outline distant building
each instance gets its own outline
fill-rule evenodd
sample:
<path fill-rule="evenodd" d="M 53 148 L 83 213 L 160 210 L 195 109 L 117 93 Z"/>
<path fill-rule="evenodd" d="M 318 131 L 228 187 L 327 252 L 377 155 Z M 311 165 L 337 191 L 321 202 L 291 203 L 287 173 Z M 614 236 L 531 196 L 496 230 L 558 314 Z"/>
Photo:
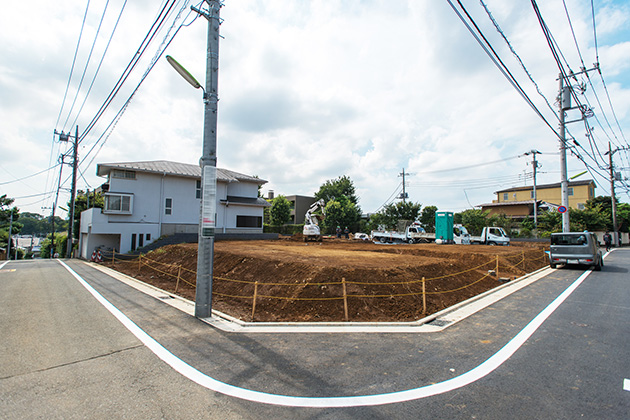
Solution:
<path fill-rule="evenodd" d="M 511 188 L 495 192 L 497 198 L 491 203 L 482 204 L 478 206 L 483 210 L 488 210 L 492 214 L 504 214 L 509 217 L 517 219 L 523 219 L 532 216 L 534 211 L 533 200 L 534 196 L 533 191 L 533 186 L 525 186 Z M 587 180 L 583 181 L 568 182 L 569 207 L 580 210 L 585 208 L 586 201 L 595 197 L 595 184 L 593 180 Z M 556 183 L 552 184 L 536 185 L 536 195 L 539 211 L 553 209 L 557 209 L 561 204 L 561 183 Z"/>
<path fill-rule="evenodd" d="M 304 223 L 305 219 L 305 215 L 310 206 L 318 200 L 314 197 L 308 196 L 294 195 L 284 197 L 291 203 L 291 214 L 290 212 L 291 219 L 289 223 L 294 224 L 300 224 Z"/>
<path fill-rule="evenodd" d="M 148 161 L 144 162 L 106 163 L 97 165 L 97 175 L 108 179 L 101 187 L 105 203 L 104 208 L 91 208 L 81 213 L 80 244 L 80 257 L 89 258 L 96 247 L 113 249 L 118 252 L 125 253 L 147 245 L 162 236 L 178 233 L 198 234 L 202 187 L 200 166 L 168 161 Z M 268 181 L 217 167 L 217 200 L 216 227 L 217 237 L 221 234 L 263 234 L 263 210 L 270 204 L 258 196 L 258 187 Z"/>

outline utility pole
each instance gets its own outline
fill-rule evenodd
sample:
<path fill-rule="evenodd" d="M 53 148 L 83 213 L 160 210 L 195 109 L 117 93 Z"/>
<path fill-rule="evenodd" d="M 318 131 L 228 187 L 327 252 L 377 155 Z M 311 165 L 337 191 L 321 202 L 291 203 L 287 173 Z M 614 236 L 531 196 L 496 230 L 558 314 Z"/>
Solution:
<path fill-rule="evenodd" d="M 7 251 L 6 260 L 9 261 L 10 259 L 11 244 L 12 240 L 11 241 L 12 230 L 13 216 L 13 212 L 11 208 L 10 213 L 10 223 L 8 236 Z M 17 251 L 17 245 L 16 247 L 16 253 Z"/>
<path fill-rule="evenodd" d="M 538 151 L 533 149 L 529 152 L 526 152 L 525 155 L 532 154 L 533 182 L 533 202 L 534 220 L 536 236 L 537 236 L 537 203 L 536 178 L 538 165 L 538 161 L 536 159 L 536 155 L 542 153 Z"/>
<path fill-rule="evenodd" d="M 73 170 L 72 174 L 71 195 L 70 205 L 68 210 L 69 220 L 67 239 L 67 244 L 66 257 L 70 259 L 72 255 L 73 241 L 74 216 L 76 193 L 76 186 L 78 167 L 78 150 L 79 130 L 77 124 L 75 135 L 74 137 L 67 133 L 62 132 L 58 133 L 55 130 L 55 134 L 59 135 L 60 141 L 68 142 L 70 138 L 74 138 L 73 147 L 73 157 L 72 166 Z"/>
<path fill-rule="evenodd" d="M 567 209 L 562 215 L 562 232 L 570 232 L 568 189 L 568 182 L 566 150 L 565 125 L 565 110 L 570 109 L 571 107 L 571 90 L 569 86 L 565 87 L 564 84 L 563 74 L 560 72 L 559 81 L 559 105 L 560 137 L 560 149 L 561 183 L 561 204 Z"/>
<path fill-rule="evenodd" d="M 618 230 L 616 214 L 616 209 L 615 186 L 614 187 L 615 176 L 613 162 L 613 154 L 621 150 L 630 150 L 627 148 L 617 148 L 613 151 L 611 148 L 611 144 L 609 141 L 609 150 L 605 154 L 609 154 L 609 171 L 610 177 L 611 199 L 612 215 L 613 233 L 613 237 L 616 245 L 619 243 L 618 234 Z"/>
<path fill-rule="evenodd" d="M 200 159 L 200 164 L 202 176 L 202 196 L 200 214 L 195 304 L 195 316 L 199 318 L 207 318 L 212 316 L 212 296 L 214 245 L 216 221 L 216 158 L 218 95 L 218 68 L 219 46 L 220 9 L 222 5 L 219 0 L 205 0 L 208 6 L 208 11 L 200 10 L 194 7 L 190 8 L 208 20 L 206 71 L 206 82 L 204 96 L 204 125 L 202 155 Z"/>
<path fill-rule="evenodd" d="M 405 173 L 405 169 L 403 168 L 401 173 L 399 173 L 399 177 L 402 177 L 402 185 L 403 189 L 402 192 L 398 198 L 402 199 L 403 203 L 405 203 L 407 198 L 408 198 L 408 194 L 406 192 L 406 177 L 413 175 L 409 173 Z"/>

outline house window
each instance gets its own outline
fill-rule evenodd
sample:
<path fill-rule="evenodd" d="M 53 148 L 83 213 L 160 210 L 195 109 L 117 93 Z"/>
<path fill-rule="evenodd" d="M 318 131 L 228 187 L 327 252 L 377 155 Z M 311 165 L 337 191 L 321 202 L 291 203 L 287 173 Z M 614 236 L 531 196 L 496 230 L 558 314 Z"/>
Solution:
<path fill-rule="evenodd" d="M 533 200 L 534 196 L 534 192 L 532 189 L 530 192 L 530 198 L 532 198 Z"/>
<path fill-rule="evenodd" d="M 135 171 L 121 170 L 116 170 L 116 169 L 111 171 L 111 175 L 113 178 L 128 179 L 136 179 L 136 173 Z"/>
<path fill-rule="evenodd" d="M 577 206 L 578 210 L 584 210 L 585 208 L 585 204 L 583 203 L 578 203 Z"/>
<path fill-rule="evenodd" d="M 568 194 L 569 196 L 573 196 L 574 195 L 574 191 L 573 187 L 569 187 L 568 190 Z"/>
<path fill-rule="evenodd" d="M 238 216 L 237 214 L 237 220 L 236 227 L 249 228 L 261 228 L 262 226 L 262 217 L 256 216 Z"/>
<path fill-rule="evenodd" d="M 201 184 L 201 180 L 197 180 L 196 183 L 196 197 L 197 199 L 201 199 L 201 190 L 202 192 Z"/>
<path fill-rule="evenodd" d="M 152 234 L 148 233 L 146 235 L 146 240 L 148 243 L 151 239 L 151 235 Z"/>
<path fill-rule="evenodd" d="M 165 214 L 167 215 L 171 215 L 172 213 L 172 198 L 166 198 L 165 203 Z"/>
<path fill-rule="evenodd" d="M 503 193 L 503 201 L 508 201 L 509 199 L 509 194 L 507 193 Z"/>
<path fill-rule="evenodd" d="M 144 245 L 144 236 L 143 234 L 139 234 L 138 236 L 139 244 L 139 248 L 142 248 Z"/>
<path fill-rule="evenodd" d="M 132 214 L 133 195 L 123 194 L 107 193 L 105 196 L 105 202 L 104 213 Z"/>
<path fill-rule="evenodd" d="M 133 252 L 136 248 L 136 235 L 135 233 L 131 235 L 131 249 Z"/>

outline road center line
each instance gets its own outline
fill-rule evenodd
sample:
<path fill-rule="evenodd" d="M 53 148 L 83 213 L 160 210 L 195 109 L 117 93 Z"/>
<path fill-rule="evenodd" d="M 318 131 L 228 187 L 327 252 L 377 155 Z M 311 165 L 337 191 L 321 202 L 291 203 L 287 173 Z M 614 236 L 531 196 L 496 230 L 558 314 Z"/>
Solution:
<path fill-rule="evenodd" d="M 340 407 L 374 406 L 415 400 L 444 393 L 463 387 L 484 377 L 493 371 L 511 357 L 542 324 L 571 294 L 592 271 L 585 272 L 542 311 L 510 341 L 496 353 L 484 362 L 466 373 L 442 382 L 403 391 L 383 394 L 352 396 L 320 397 L 300 397 L 266 393 L 242 388 L 219 381 L 199 371 L 174 355 L 134 323 L 62 261 L 58 260 L 96 299 L 157 356 L 181 374 L 196 383 L 208 389 L 227 395 L 255 402 L 284 406 L 325 408 Z M 624 389 L 629 390 L 630 382 L 627 378 L 624 382 Z"/>

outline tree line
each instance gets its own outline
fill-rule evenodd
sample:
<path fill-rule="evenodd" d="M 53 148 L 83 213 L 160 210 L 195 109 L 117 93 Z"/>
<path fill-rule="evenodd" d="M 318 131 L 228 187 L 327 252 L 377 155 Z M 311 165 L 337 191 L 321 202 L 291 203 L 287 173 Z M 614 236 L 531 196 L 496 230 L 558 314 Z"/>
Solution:
<path fill-rule="evenodd" d="M 317 200 L 323 199 L 325 216 L 320 224 L 323 234 L 333 234 L 338 226 L 343 229 L 347 227 L 353 232 L 369 232 L 379 228 L 391 230 L 404 230 L 405 226 L 415 221 L 419 222 L 427 232 L 435 232 L 435 217 L 438 207 L 433 205 L 422 206 L 422 204 L 409 201 L 400 201 L 388 204 L 375 213 L 363 218 L 353 182 L 348 176 L 342 176 L 336 179 L 326 181 L 314 195 Z M 477 209 L 469 209 L 454 214 L 454 223 L 463 224 L 472 235 L 479 235 L 484 227 L 489 226 L 503 227 L 512 237 L 548 237 L 552 232 L 562 232 L 562 217 L 558 211 L 546 211 L 538 214 L 537 232 L 532 217 L 519 221 L 504 215 L 499 215 Z M 583 210 L 569 209 L 571 231 L 613 231 L 612 220 L 612 205 L 610 196 L 599 196 L 587 201 Z M 266 210 L 266 218 L 268 225 L 278 228 L 287 224 L 290 220 L 291 204 L 282 194 L 271 200 L 271 207 Z M 630 227 L 630 204 L 615 201 L 618 230 L 622 232 L 628 232 Z M 301 225 L 295 225 L 293 232 L 301 231 Z"/>

